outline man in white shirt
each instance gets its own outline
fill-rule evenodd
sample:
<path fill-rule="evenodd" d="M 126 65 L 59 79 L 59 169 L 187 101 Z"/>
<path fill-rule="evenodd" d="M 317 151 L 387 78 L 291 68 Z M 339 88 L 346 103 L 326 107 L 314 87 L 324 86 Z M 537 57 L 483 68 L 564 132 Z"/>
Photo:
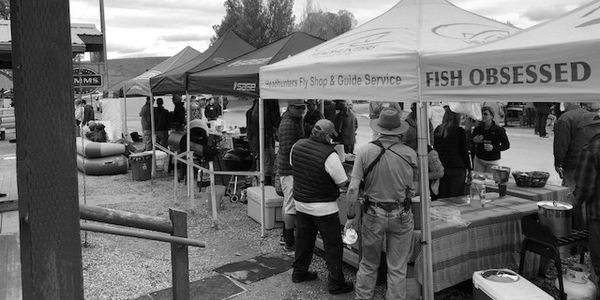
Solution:
<path fill-rule="evenodd" d="M 317 232 L 319 232 L 323 240 L 326 264 L 329 272 L 328 281 L 328 291 L 332 294 L 341 294 L 353 291 L 353 284 L 345 281 L 342 269 L 343 249 L 339 216 L 339 209 L 336 201 L 339 195 L 339 188 L 345 185 L 347 181 L 347 176 L 339 156 L 334 149 L 333 138 L 337 134 L 333 123 L 326 119 L 321 119 L 314 125 L 310 138 L 298 140 L 291 149 L 290 162 L 293 171 L 294 185 L 293 190 L 296 212 L 296 244 L 295 259 L 293 265 L 292 281 L 296 283 L 318 279 L 317 273 L 309 270 L 314 249 Z"/>

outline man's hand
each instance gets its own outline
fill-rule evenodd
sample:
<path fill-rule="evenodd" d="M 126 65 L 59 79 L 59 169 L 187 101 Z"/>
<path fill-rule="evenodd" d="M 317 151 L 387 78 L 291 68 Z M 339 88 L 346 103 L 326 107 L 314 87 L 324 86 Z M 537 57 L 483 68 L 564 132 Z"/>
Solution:
<path fill-rule="evenodd" d="M 561 179 L 563 179 L 564 175 L 564 171 L 562 167 L 558 166 L 555 166 L 555 169 Z"/>
<path fill-rule="evenodd" d="M 344 231 L 345 233 L 346 229 L 352 228 L 358 231 L 356 227 L 357 227 L 357 216 L 356 216 L 352 219 L 347 219 L 347 220 L 344 227 Z"/>
<path fill-rule="evenodd" d="M 484 138 L 483 135 L 477 135 L 473 137 L 473 142 L 476 143 L 482 143 Z"/>

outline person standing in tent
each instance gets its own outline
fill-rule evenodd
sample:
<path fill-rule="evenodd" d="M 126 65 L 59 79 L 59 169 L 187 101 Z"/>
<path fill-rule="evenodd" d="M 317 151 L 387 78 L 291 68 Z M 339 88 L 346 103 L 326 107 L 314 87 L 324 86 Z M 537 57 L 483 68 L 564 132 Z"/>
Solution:
<path fill-rule="evenodd" d="M 306 101 L 307 105 L 307 112 L 304 118 L 304 128 L 305 134 L 307 138 L 311 135 L 311 132 L 316 122 L 324 118 L 323 114 L 321 113 L 319 109 L 317 100 L 308 100 Z"/>
<path fill-rule="evenodd" d="M 172 101 L 174 105 L 174 109 L 171 113 L 170 120 L 171 118 L 171 127 L 176 131 L 182 131 L 186 123 L 186 110 L 182 101 L 181 95 L 173 94 L 172 97 Z"/>
<path fill-rule="evenodd" d="M 471 169 L 471 163 L 470 161 L 465 130 L 460 125 L 460 115 L 453 112 L 446 107 L 442 122 L 434 131 L 434 147 L 438 152 L 444 168 L 444 174 L 440 181 L 438 198 L 443 198 L 459 196 L 464 194 L 464 186 L 467 174 Z"/>
<path fill-rule="evenodd" d="M 334 125 L 335 123 L 336 130 L 339 134 L 335 139 L 335 141 L 344 145 L 344 153 L 353 153 L 356 142 L 357 120 L 352 110 L 348 107 L 348 103 L 344 100 L 335 100 L 336 115 Z"/>
<path fill-rule="evenodd" d="M 339 228 L 339 208 L 336 201 L 340 193 L 339 188 L 344 186 L 347 181 L 347 176 L 339 157 L 334 149 L 332 139 L 336 134 L 333 123 L 325 118 L 317 121 L 311 131 L 310 137 L 302 139 L 293 145 L 291 152 L 291 162 L 294 180 L 294 196 L 296 212 L 297 231 L 295 257 L 293 265 L 292 281 L 296 283 L 318 279 L 317 273 L 309 270 L 314 251 L 317 232 L 321 236 L 324 245 L 326 265 L 329 272 L 328 281 L 328 291 L 332 294 L 350 293 L 353 289 L 352 283 L 346 282 L 342 270 L 343 260 L 343 246 Z"/>
<path fill-rule="evenodd" d="M 552 103 L 548 102 L 535 102 L 534 105 L 536 113 L 535 124 L 535 131 L 539 136 L 543 138 L 547 138 L 546 126 L 548 117 L 549 113 L 550 114 Z"/>
<path fill-rule="evenodd" d="M 414 150 L 401 142 L 403 134 L 408 130 L 409 126 L 406 122 L 401 120 L 400 113 L 395 109 L 388 108 L 381 112 L 379 118 L 370 122 L 370 127 L 380 134 L 378 139 L 358 149 L 347 194 L 349 207 L 345 228 L 355 228 L 359 216 L 362 221 L 361 235 L 362 241 L 362 256 L 356 277 L 355 299 L 372 299 L 374 293 L 382 251 L 385 250 L 388 269 L 386 299 L 406 299 L 407 286 L 406 282 L 407 266 L 411 253 L 414 223 L 411 208 L 411 200 L 415 193 L 414 181 L 417 164 L 417 156 Z M 362 206 L 357 202 L 360 182 L 364 181 L 364 202 Z"/>
<path fill-rule="evenodd" d="M 279 143 L 279 151 L 277 157 L 277 168 L 282 189 L 284 194 L 283 207 L 283 213 L 284 225 L 283 230 L 284 246 L 284 250 L 289 251 L 294 251 L 295 247 L 295 238 L 294 234 L 296 209 L 295 208 L 293 195 L 294 181 L 292 167 L 290 164 L 290 152 L 292 147 L 296 142 L 304 137 L 303 117 L 306 111 L 306 105 L 303 100 L 291 100 L 288 105 L 287 109 L 282 116 L 278 129 Z"/>
<path fill-rule="evenodd" d="M 275 153 L 275 147 L 276 133 L 281 119 L 278 101 L 265 101 L 264 104 L 264 161 L 265 185 L 272 185 L 274 173 Z M 258 99 L 254 99 L 252 107 L 246 112 L 246 121 L 247 135 L 249 150 L 255 154 L 257 167 L 259 163 L 259 110 Z"/>
<path fill-rule="evenodd" d="M 501 127 L 495 124 L 493 112 L 491 108 L 485 105 L 482 109 L 482 121 L 474 129 L 472 133 L 475 150 L 474 165 L 474 170 L 480 172 L 492 173 L 491 167 L 498 164 L 501 157 L 501 151 L 504 151 L 510 148 L 510 144 L 504 128 Z"/>
<path fill-rule="evenodd" d="M 154 109 L 156 142 L 160 145 L 166 148 L 168 145 L 168 139 L 169 133 L 168 135 L 169 125 L 169 113 L 163 106 L 164 103 L 163 98 L 157 98 L 156 101 L 157 105 Z"/>
<path fill-rule="evenodd" d="M 141 108 L 139 115 L 141 117 L 142 135 L 144 146 L 144 150 L 149 151 L 147 150 L 152 150 L 152 146 L 151 115 L 150 108 L 151 110 L 151 97 L 147 96 L 145 104 Z"/>
<path fill-rule="evenodd" d="M 209 98 L 204 113 L 209 122 L 217 119 L 218 117 L 222 115 L 222 111 L 221 107 L 217 102 L 216 104 L 214 98 L 210 97 L 212 98 Z"/>

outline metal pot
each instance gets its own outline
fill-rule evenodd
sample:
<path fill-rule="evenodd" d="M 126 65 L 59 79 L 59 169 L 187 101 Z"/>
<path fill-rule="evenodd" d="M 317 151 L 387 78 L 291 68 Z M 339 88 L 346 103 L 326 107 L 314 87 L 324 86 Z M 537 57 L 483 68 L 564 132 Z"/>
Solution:
<path fill-rule="evenodd" d="M 572 216 L 573 206 L 569 203 L 558 201 L 537 201 L 538 209 L 538 215 L 540 223 L 550 229 L 553 234 L 558 238 L 568 236 L 572 229 Z"/>

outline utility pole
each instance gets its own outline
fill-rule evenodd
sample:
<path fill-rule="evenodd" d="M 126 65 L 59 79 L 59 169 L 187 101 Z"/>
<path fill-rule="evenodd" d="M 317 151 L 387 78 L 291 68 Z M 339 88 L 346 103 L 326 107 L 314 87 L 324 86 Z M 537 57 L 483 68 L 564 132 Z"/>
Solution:
<path fill-rule="evenodd" d="M 103 43 L 103 60 L 104 64 L 103 81 L 104 79 L 103 86 L 103 92 L 108 92 L 109 86 L 108 64 L 107 59 L 107 53 L 106 32 L 105 23 L 104 4 L 104 0 L 99 0 L 100 14 L 100 20 L 101 28 Z"/>

